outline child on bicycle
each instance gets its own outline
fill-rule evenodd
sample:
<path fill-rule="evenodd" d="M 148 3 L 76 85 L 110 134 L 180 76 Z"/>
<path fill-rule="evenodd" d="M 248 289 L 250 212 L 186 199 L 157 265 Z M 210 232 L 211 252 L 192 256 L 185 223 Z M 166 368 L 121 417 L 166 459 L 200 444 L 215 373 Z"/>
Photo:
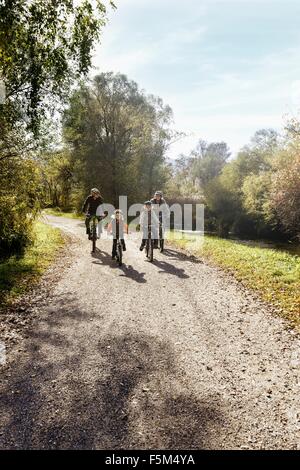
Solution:
<path fill-rule="evenodd" d="M 143 210 L 140 215 L 140 229 L 142 233 L 142 240 L 140 248 L 140 251 L 143 251 L 145 245 L 148 238 L 149 229 L 151 229 L 151 239 L 158 240 L 158 234 L 159 220 L 154 211 L 151 201 L 145 201 Z"/>
<path fill-rule="evenodd" d="M 164 232 L 170 218 L 170 211 L 169 207 L 164 199 L 162 191 L 155 191 L 155 193 L 151 201 L 155 213 L 159 219 L 160 225 L 161 237 L 164 238 Z M 154 240 L 154 248 L 158 248 L 158 240 Z"/>
<path fill-rule="evenodd" d="M 113 235 L 112 258 L 114 260 L 117 254 L 117 243 L 118 239 L 119 239 L 122 245 L 123 251 L 126 251 L 126 247 L 124 237 L 124 233 L 128 233 L 128 225 L 124 223 L 124 218 L 121 210 L 117 208 L 111 218 L 111 222 L 109 224 L 107 228 L 108 233 L 110 233 Z"/>

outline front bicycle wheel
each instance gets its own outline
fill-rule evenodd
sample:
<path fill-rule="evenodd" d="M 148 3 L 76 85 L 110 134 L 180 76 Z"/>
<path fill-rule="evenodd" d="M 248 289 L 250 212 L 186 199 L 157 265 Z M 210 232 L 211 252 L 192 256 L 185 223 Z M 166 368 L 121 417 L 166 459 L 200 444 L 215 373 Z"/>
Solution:
<path fill-rule="evenodd" d="M 122 246 L 119 242 L 117 249 L 118 255 L 117 253 L 117 258 L 119 266 L 123 265 L 122 264 Z"/>
<path fill-rule="evenodd" d="M 96 226 L 97 225 L 93 224 L 92 233 L 92 251 L 93 253 L 96 251 L 96 247 L 97 233 Z"/>
<path fill-rule="evenodd" d="M 154 244 L 153 240 L 151 240 L 149 248 L 149 258 L 150 262 L 153 262 L 153 258 Z"/>
<path fill-rule="evenodd" d="M 148 238 L 146 242 L 145 249 L 146 256 L 148 259 L 149 255 L 149 241 Z"/>

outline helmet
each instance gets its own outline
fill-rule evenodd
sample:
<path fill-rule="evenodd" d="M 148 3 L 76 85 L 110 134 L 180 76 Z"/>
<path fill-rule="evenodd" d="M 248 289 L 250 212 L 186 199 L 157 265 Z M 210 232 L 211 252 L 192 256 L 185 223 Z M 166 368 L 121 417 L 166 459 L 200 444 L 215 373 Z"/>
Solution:
<path fill-rule="evenodd" d="M 92 188 L 91 191 L 91 193 L 96 193 L 100 194 L 100 191 L 96 188 Z"/>
<path fill-rule="evenodd" d="M 148 200 L 144 202 L 144 205 L 149 206 L 153 205 L 152 204 L 150 200 Z"/>
<path fill-rule="evenodd" d="M 159 196 L 163 197 L 163 192 L 161 191 L 156 191 L 155 194 L 155 196 Z"/>

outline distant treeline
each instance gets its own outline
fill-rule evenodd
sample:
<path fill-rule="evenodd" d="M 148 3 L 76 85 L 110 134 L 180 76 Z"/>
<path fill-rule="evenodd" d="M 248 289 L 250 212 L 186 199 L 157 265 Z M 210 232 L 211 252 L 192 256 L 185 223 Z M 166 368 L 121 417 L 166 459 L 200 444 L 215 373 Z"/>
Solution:
<path fill-rule="evenodd" d="M 200 140 L 196 148 L 188 155 L 182 155 L 172 163 L 166 159 L 166 150 L 174 135 L 170 128 L 172 113 L 168 106 L 164 106 L 161 100 L 141 93 L 136 84 L 122 75 L 103 74 L 96 77 L 92 83 L 75 91 L 63 119 L 63 131 L 65 146 L 62 150 L 49 154 L 44 170 L 46 201 L 49 205 L 68 210 L 80 210 L 83 199 L 93 186 L 99 187 L 106 201 L 118 206 L 118 195 L 127 195 L 129 203 L 140 202 L 150 197 L 155 189 L 163 190 L 169 203 L 183 203 L 199 202 L 205 205 L 205 229 L 226 238 L 230 233 L 243 238 L 266 238 L 284 240 L 300 240 L 300 124 L 295 119 L 287 122 L 284 135 L 279 135 L 275 130 L 265 129 L 257 131 L 248 145 L 244 146 L 235 158 L 231 158 L 228 146 L 225 142 L 210 143 Z"/>
<path fill-rule="evenodd" d="M 249 238 L 266 238 L 292 240 L 299 241 L 300 237 L 300 123 L 294 119 L 287 122 L 284 136 L 271 129 L 265 129 L 257 131 L 248 145 L 242 148 L 234 159 L 230 159 L 229 149 L 225 143 L 213 143 L 209 144 L 200 140 L 196 149 L 187 156 L 183 155 L 175 161 L 172 177 L 167 185 L 168 194 L 172 197 L 190 198 L 192 195 L 205 204 L 206 210 L 205 224 L 207 230 L 216 231 L 221 237 L 227 237 L 230 232 L 240 237 Z"/>

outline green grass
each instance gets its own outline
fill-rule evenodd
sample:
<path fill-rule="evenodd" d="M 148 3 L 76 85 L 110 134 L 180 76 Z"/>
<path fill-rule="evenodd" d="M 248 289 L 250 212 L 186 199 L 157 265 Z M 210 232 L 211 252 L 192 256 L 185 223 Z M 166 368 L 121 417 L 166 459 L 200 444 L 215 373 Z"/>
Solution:
<path fill-rule="evenodd" d="M 290 252 L 286 249 L 280 249 L 264 247 L 259 246 L 259 243 L 252 243 L 251 245 L 233 240 L 226 240 L 212 236 L 205 236 L 201 242 L 202 237 L 196 237 L 184 234 L 183 239 L 176 239 L 175 235 L 171 233 L 169 243 L 184 249 L 197 256 L 206 258 L 206 259 L 230 272 L 246 286 L 259 292 L 262 298 L 275 306 L 283 317 L 287 318 L 295 326 L 300 327 L 300 257 L 292 251 Z"/>
<path fill-rule="evenodd" d="M 82 215 L 78 214 L 75 212 L 64 212 L 57 208 L 47 208 L 43 210 L 43 212 L 44 214 L 49 215 L 60 216 L 69 218 L 74 219 L 82 219 L 85 217 Z"/>
<path fill-rule="evenodd" d="M 48 267 L 55 257 L 58 249 L 63 246 L 64 242 L 60 231 L 40 222 L 36 222 L 34 226 L 34 243 L 28 247 L 22 257 L 13 257 L 0 264 L 0 307 L 10 304 L 17 296 L 26 292 L 33 284 L 37 282 L 41 275 Z"/>

